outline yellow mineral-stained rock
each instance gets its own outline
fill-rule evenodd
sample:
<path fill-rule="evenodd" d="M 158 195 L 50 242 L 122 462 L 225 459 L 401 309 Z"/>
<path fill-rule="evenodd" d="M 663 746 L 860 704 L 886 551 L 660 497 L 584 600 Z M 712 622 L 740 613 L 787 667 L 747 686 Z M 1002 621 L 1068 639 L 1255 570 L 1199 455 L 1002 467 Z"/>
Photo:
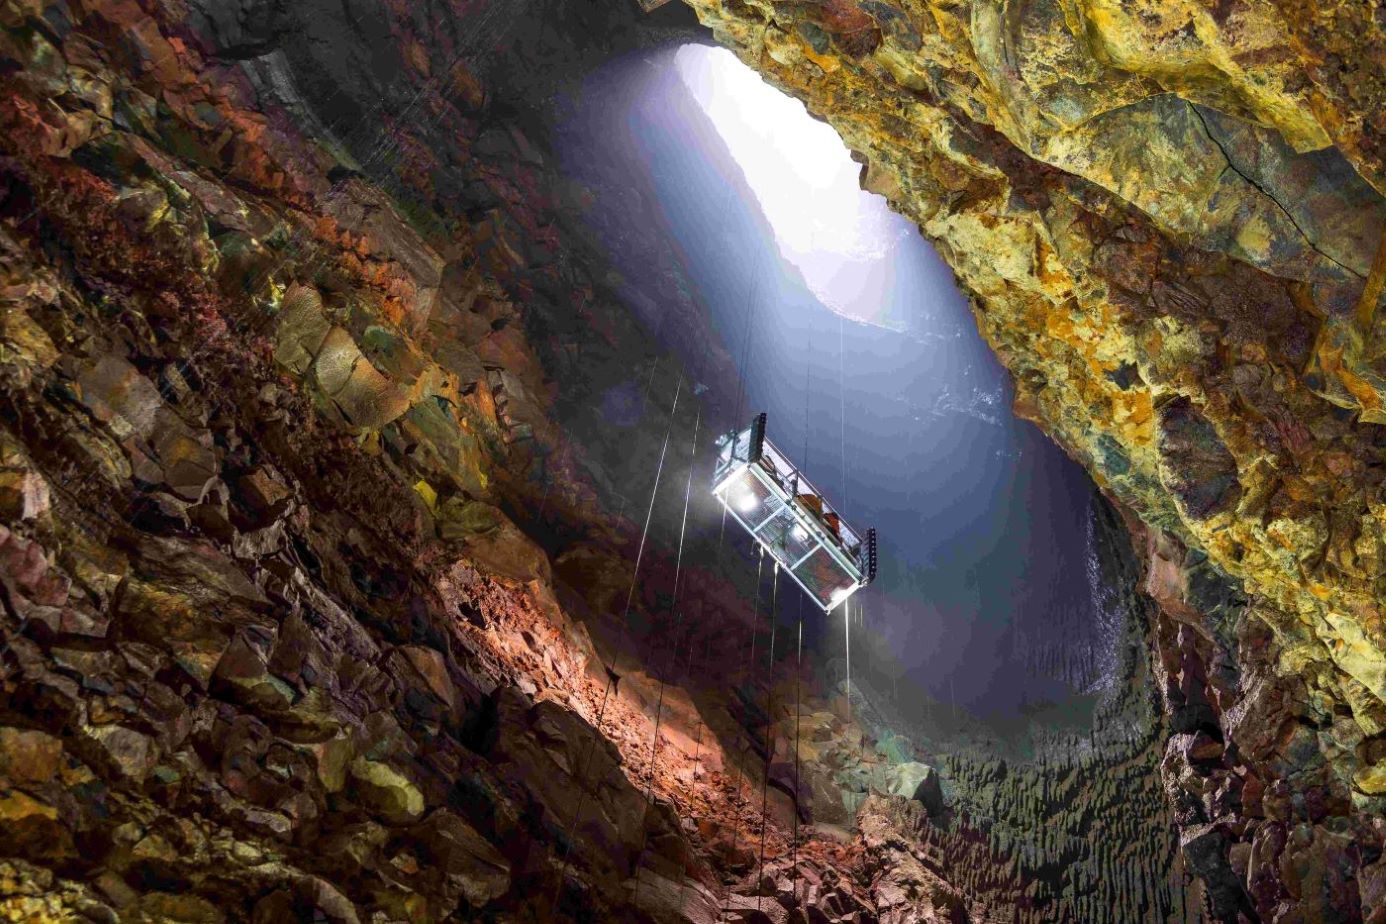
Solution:
<path fill-rule="evenodd" d="M 1386 574 L 1379 511 L 1386 489 L 1378 458 L 1386 412 L 1386 366 L 1380 358 L 1374 259 L 1386 227 L 1380 113 L 1386 101 L 1380 70 L 1381 29 L 1363 10 L 1318 11 L 1313 3 L 1077 0 L 848 0 L 824 6 L 753 0 L 687 0 L 720 41 L 834 127 L 864 165 L 863 183 L 920 226 L 970 293 L 979 329 L 1015 377 L 1017 411 L 1047 430 L 1159 539 L 1147 583 L 1175 626 L 1159 639 L 1172 663 L 1168 707 L 1179 720 L 1238 730 L 1247 750 L 1215 755 L 1214 740 L 1166 759 L 1168 785 L 1205 800 L 1218 773 L 1237 780 L 1239 810 L 1261 812 L 1266 786 L 1324 813 L 1363 819 L 1382 809 L 1379 764 L 1365 765 L 1386 711 Z M 1235 919 L 1242 901 L 1270 909 L 1275 897 L 1251 872 L 1244 900 L 1223 834 L 1187 827 L 1184 857 L 1216 894 L 1214 904 Z M 1253 606 L 1231 605 L 1208 589 L 1227 579 Z M 1334 900 L 1315 906 L 1326 916 L 1362 913 Z M 1338 848 L 1305 841 L 1301 856 Z M 1277 767 L 1237 765 L 1253 753 Z"/>
<path fill-rule="evenodd" d="M 1306 631 L 1281 629 L 1285 642 L 1331 658 L 1340 670 L 1328 693 L 1341 702 L 1349 678 L 1385 702 L 1386 643 L 1375 586 L 1385 575 L 1379 558 L 1337 524 L 1360 519 L 1384 487 L 1366 468 L 1383 394 L 1344 311 L 1353 304 L 1386 223 L 1386 204 L 1354 170 L 1354 151 L 1335 148 L 1308 70 L 1309 51 L 1292 41 L 1285 22 L 1271 3 L 1109 2 L 841 2 L 828 7 L 690 0 L 702 21 L 737 54 L 830 123 L 867 164 L 864 181 L 920 224 L 973 295 L 979 328 L 1016 376 L 1018 408 L 1050 431 L 1104 486 L 1148 521 L 1207 551 L 1219 567 L 1291 612 Z M 1346 420 L 1331 404 L 1361 410 L 1362 424 Z"/>
<path fill-rule="evenodd" d="M 581 0 L 526 11 L 492 0 L 463 4 L 0 0 L 0 822 L 0 920 L 712 920 L 717 917 L 931 920 L 1379 920 L 1386 889 L 1378 821 L 1386 811 L 1386 467 L 1386 371 L 1371 266 L 1384 232 L 1383 43 L 1379 5 L 1308 0 L 687 0 L 723 43 L 834 126 L 862 161 L 862 182 L 916 222 L 956 271 L 986 339 L 1015 375 L 1017 410 L 1053 434 L 1108 493 L 1093 539 L 1123 623 L 1118 681 L 1083 722 L 1018 757 L 942 703 L 910 704 L 939 728 L 887 734 L 869 669 L 842 687 L 793 659 L 719 564 L 634 542 L 630 501 L 657 464 L 661 434 L 697 425 L 691 402 L 610 432 L 607 397 L 695 378 L 659 341 L 695 343 L 702 381 L 735 381 L 688 270 L 655 219 L 620 227 L 621 268 L 588 224 L 611 197 L 645 195 L 623 170 L 614 183 L 572 171 L 555 119 L 598 62 L 701 36 L 686 9 Z M 624 300 L 639 268 L 675 324 L 655 336 Z"/>

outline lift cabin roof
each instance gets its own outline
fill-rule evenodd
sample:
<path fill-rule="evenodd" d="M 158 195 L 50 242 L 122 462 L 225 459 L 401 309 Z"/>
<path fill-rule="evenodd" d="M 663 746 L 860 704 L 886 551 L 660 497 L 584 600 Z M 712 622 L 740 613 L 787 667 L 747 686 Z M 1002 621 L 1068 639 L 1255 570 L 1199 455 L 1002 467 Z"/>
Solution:
<path fill-rule="evenodd" d="M 748 428 L 722 436 L 719 442 L 719 454 L 713 477 L 713 491 L 726 509 L 826 612 L 832 610 L 874 579 L 876 568 L 876 541 L 874 528 L 860 534 L 848 525 L 817 490 L 790 462 L 787 456 L 765 439 L 766 414 L 759 415 Z"/>

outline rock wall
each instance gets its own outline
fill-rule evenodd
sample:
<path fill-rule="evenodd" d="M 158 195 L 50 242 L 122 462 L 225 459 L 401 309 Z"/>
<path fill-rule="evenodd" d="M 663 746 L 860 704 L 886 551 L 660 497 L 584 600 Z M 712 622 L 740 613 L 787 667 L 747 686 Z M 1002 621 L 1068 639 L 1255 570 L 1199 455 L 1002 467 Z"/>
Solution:
<path fill-rule="evenodd" d="M 559 920 L 869 920 L 878 912 L 857 845 L 793 834 L 793 798 L 765 795 L 766 755 L 740 743 L 764 739 L 733 690 L 705 679 L 706 664 L 756 631 L 736 589 L 701 572 L 688 579 L 699 621 L 667 632 L 674 556 L 652 547 L 634 584 L 635 516 L 666 433 L 688 433 L 697 402 L 640 401 L 617 441 L 591 409 L 616 387 L 667 398 L 689 374 L 657 348 L 603 278 L 608 265 L 572 223 L 547 147 L 530 139 L 523 112 L 494 98 L 517 77 L 486 56 L 498 11 L 370 5 L 13 2 L 0 3 L 0 700 L 0 916 L 12 921 Z M 889 898 L 897 920 L 935 920 L 949 889 L 935 873 L 929 895 Z M 458 34 L 484 38 L 458 54 Z M 632 27 L 625 48 L 650 35 Z"/>
<path fill-rule="evenodd" d="M 568 617 L 549 557 L 504 511 L 548 511 L 544 541 L 576 536 L 619 562 L 630 536 L 598 503 L 610 478 L 553 424 L 549 375 L 586 361 L 591 390 L 630 378 L 630 357 L 652 352 L 636 323 L 563 259 L 550 212 L 521 185 L 546 176 L 514 126 L 492 127 L 493 156 L 456 156 L 486 207 L 438 213 L 383 188 L 314 118 L 283 59 L 295 35 L 263 31 L 253 9 L 115 2 L 0 5 L 0 370 L 5 398 L 0 416 L 0 822 L 0 915 L 9 920 L 312 921 L 716 918 L 722 882 L 696 843 L 700 817 L 749 840 L 760 814 L 716 799 L 720 748 L 712 735 L 652 761 L 652 681 L 633 676 L 607 701 L 608 679 L 586 626 Z M 484 138 L 472 72 L 457 62 L 446 83 L 416 83 L 418 104 Z M 656 450 L 668 415 L 648 413 L 628 429 L 627 453 L 643 465 Z M 405 148 L 411 137 L 385 131 L 376 142 Z M 636 616 L 654 624 L 642 593 Z"/>
<path fill-rule="evenodd" d="M 1099 919 L 1113 908 L 1171 921 L 1197 916 L 1163 827 L 1171 810 L 1214 917 L 1355 920 L 1382 906 L 1380 625 L 1376 605 L 1374 310 L 1355 310 L 1381 225 L 1376 115 L 1372 41 L 1350 10 L 1066 7 L 696 6 L 721 37 L 829 118 L 869 163 L 863 177 L 936 237 L 977 299 L 979 323 L 1016 374 L 1022 401 L 1131 511 L 1152 598 L 1152 645 L 1170 736 L 1140 700 L 1141 657 L 1090 750 L 1021 770 L 961 754 L 943 760 L 940 790 L 882 735 L 869 773 L 844 761 L 878 743 L 807 675 L 802 706 L 815 724 L 806 791 L 790 774 L 785 665 L 774 697 L 750 658 L 766 631 L 726 580 L 687 578 L 688 621 L 667 632 L 677 565 L 661 539 L 621 613 L 664 433 L 689 433 L 697 401 L 662 410 L 692 375 L 640 326 L 642 298 L 677 306 L 682 330 L 707 331 L 669 253 L 647 278 L 618 280 L 583 210 L 595 190 L 569 181 L 552 153 L 553 96 L 603 59 L 691 34 L 687 13 L 644 19 L 634 5 L 132 0 L 0 0 L 0 803 L 0 914 L 14 920 L 995 920 Z M 707 664 L 740 664 L 734 684 L 706 682 Z M 1168 802 L 1154 798 L 1151 770 L 1160 753 Z"/>
<path fill-rule="evenodd" d="M 1019 408 L 1057 438 L 1174 556 L 1150 558 L 1156 585 L 1190 569 L 1193 595 L 1165 594 L 1159 646 L 1176 731 L 1224 744 L 1240 735 L 1261 736 L 1233 757 L 1212 757 L 1213 743 L 1175 736 L 1165 772 L 1183 825 L 1186 862 L 1205 877 L 1219 917 L 1294 916 L 1296 903 L 1352 920 L 1371 915 L 1382 898 L 1366 876 L 1354 886 L 1344 872 L 1381 856 L 1379 746 L 1386 718 L 1386 643 L 1380 607 L 1379 374 L 1376 370 L 1377 310 L 1386 265 L 1380 148 L 1379 9 L 1372 3 L 1321 8 L 1277 3 L 837 2 L 810 5 L 692 0 L 701 20 L 746 61 L 831 123 L 863 160 L 863 185 L 886 196 L 936 243 L 972 295 L 981 330 L 1016 378 Z M 1270 831 L 1296 831 L 1295 837 L 1263 834 L 1253 875 L 1232 790 L 1252 772 L 1245 753 L 1261 754 L 1257 781 L 1285 793 Z M 1201 593 L 1228 582 L 1249 602 L 1234 608 Z M 1191 748 L 1194 770 L 1179 769 Z"/>
<path fill-rule="evenodd" d="M 996 728 L 963 714 L 953 723 L 948 703 L 897 703 L 891 691 L 854 672 L 854 714 L 869 733 L 865 744 L 842 740 L 813 747 L 832 752 L 815 763 L 834 769 L 831 789 L 861 808 L 859 821 L 864 833 L 897 811 L 879 804 L 873 793 L 900 792 L 899 767 L 937 766 L 937 795 L 921 799 L 929 808 L 924 824 L 908 823 L 915 859 L 940 872 L 964 898 L 972 920 L 1046 921 L 1200 921 L 1210 919 L 1202 883 L 1192 876 L 1180 852 L 1175 813 L 1161 784 L 1161 764 L 1171 732 L 1158 692 L 1152 654 L 1158 611 L 1142 587 L 1143 564 L 1132 552 L 1126 528 L 1109 505 L 1099 503 L 1095 531 L 1102 584 L 1113 590 L 1111 604 L 1120 621 L 1113 668 L 1104 688 L 1082 705 L 1038 707 L 1027 721 Z M 815 817 L 829 817 L 815 804 Z"/>
<path fill-rule="evenodd" d="M 1123 621 L 1117 642 L 1116 665 L 1108 685 L 1094 700 L 1091 719 L 1044 727 L 1045 716 L 1037 716 L 1031 757 L 1002 756 L 1014 750 L 980 742 L 953 748 L 943 765 L 953 817 L 924 840 L 944 858 L 944 868 L 969 871 L 958 884 L 984 895 L 988 886 L 1013 920 L 1197 921 L 1206 919 L 1202 890 L 1185 868 L 1158 773 L 1169 729 L 1153 691 L 1150 646 L 1154 608 L 1139 590 L 1140 569 L 1118 521 L 1106 505 L 1099 506 L 1097 536 L 1103 584 L 1116 590 L 1115 605 Z"/>

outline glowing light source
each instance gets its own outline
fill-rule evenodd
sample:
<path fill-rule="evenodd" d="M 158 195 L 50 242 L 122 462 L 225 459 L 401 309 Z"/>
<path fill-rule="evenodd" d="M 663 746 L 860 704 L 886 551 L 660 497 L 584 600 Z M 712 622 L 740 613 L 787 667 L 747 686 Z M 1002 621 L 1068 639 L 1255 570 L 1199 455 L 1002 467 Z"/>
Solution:
<path fill-rule="evenodd" d="M 759 502 L 757 497 L 751 491 L 744 491 L 736 498 L 735 502 L 738 510 L 743 513 L 749 513 L 755 510 Z"/>
<path fill-rule="evenodd" d="M 801 524 L 796 524 L 791 531 L 791 535 L 794 540 L 801 542 L 807 541 L 808 533 Z"/>
<path fill-rule="evenodd" d="M 859 182 L 860 168 L 832 127 L 810 116 L 803 105 L 767 84 L 727 49 L 697 45 L 680 47 L 674 58 L 681 78 L 715 126 L 741 168 L 772 227 L 783 256 L 798 267 L 810 289 L 833 311 L 872 323 L 880 322 L 891 280 L 889 256 L 901 235 L 914 235 L 914 229 L 892 214 L 884 197 L 863 194 Z"/>
<path fill-rule="evenodd" d="M 833 606 L 835 606 L 840 603 L 850 594 L 850 589 L 843 587 L 839 587 L 832 592 L 830 599 Z"/>

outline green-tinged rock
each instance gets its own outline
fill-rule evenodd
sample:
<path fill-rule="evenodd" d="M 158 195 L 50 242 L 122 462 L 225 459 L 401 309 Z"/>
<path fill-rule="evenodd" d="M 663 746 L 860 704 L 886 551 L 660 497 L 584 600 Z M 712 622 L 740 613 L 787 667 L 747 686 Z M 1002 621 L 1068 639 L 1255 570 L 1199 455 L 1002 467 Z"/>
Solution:
<path fill-rule="evenodd" d="M 547 578 L 552 569 L 546 553 L 518 528 L 500 509 L 485 503 L 454 496 L 438 504 L 437 527 L 440 538 L 461 543 L 469 557 L 481 566 L 510 579 L 524 581 Z"/>
<path fill-rule="evenodd" d="M 358 756 L 349 766 L 349 773 L 353 786 L 353 793 L 366 807 L 391 823 L 402 823 L 415 820 L 421 816 L 425 806 L 423 794 L 403 773 L 386 763 Z"/>
<path fill-rule="evenodd" d="M 1354 785 L 1361 791 L 1370 795 L 1386 795 L 1386 760 L 1358 771 L 1354 778 Z"/>
<path fill-rule="evenodd" d="M 338 736 L 312 746 L 312 750 L 316 758 L 316 771 L 319 781 L 328 793 L 340 792 L 345 786 L 348 766 L 354 757 L 355 751 L 350 739 L 345 736 Z"/>
<path fill-rule="evenodd" d="M 268 648 L 253 644 L 248 633 L 239 633 L 225 650 L 213 673 L 214 680 L 219 681 L 232 691 L 234 698 L 250 707 L 264 710 L 272 714 L 281 713 L 291 706 L 295 698 L 295 691 L 283 680 L 269 673 L 265 652 Z"/>
<path fill-rule="evenodd" d="M 366 429 L 377 429 L 403 415 L 410 407 L 407 396 L 376 369 L 361 352 L 347 330 L 333 327 L 326 336 L 313 363 L 314 381 L 323 394 L 331 399 L 351 424 Z"/>
<path fill-rule="evenodd" d="M 306 375 L 329 333 L 331 325 L 325 316 L 320 295 L 314 289 L 295 285 L 283 295 L 275 337 L 275 359 L 295 374 Z"/>
<path fill-rule="evenodd" d="M 507 893 L 511 883 L 511 865 L 500 852 L 457 815 L 443 808 L 434 812 L 413 831 L 427 849 L 435 866 L 442 873 L 450 887 L 459 891 L 469 906 L 479 908 Z"/>
<path fill-rule="evenodd" d="M 158 744 L 152 737 L 125 726 L 111 724 L 85 727 L 81 732 L 81 738 L 96 745 L 98 757 L 112 766 L 120 777 L 136 784 L 142 783 L 159 760 Z"/>
<path fill-rule="evenodd" d="M 910 762 L 892 769 L 891 775 L 894 781 L 890 792 L 922 803 L 931 815 L 938 815 L 944 807 L 943 796 L 939 774 L 933 767 L 917 762 Z"/>

